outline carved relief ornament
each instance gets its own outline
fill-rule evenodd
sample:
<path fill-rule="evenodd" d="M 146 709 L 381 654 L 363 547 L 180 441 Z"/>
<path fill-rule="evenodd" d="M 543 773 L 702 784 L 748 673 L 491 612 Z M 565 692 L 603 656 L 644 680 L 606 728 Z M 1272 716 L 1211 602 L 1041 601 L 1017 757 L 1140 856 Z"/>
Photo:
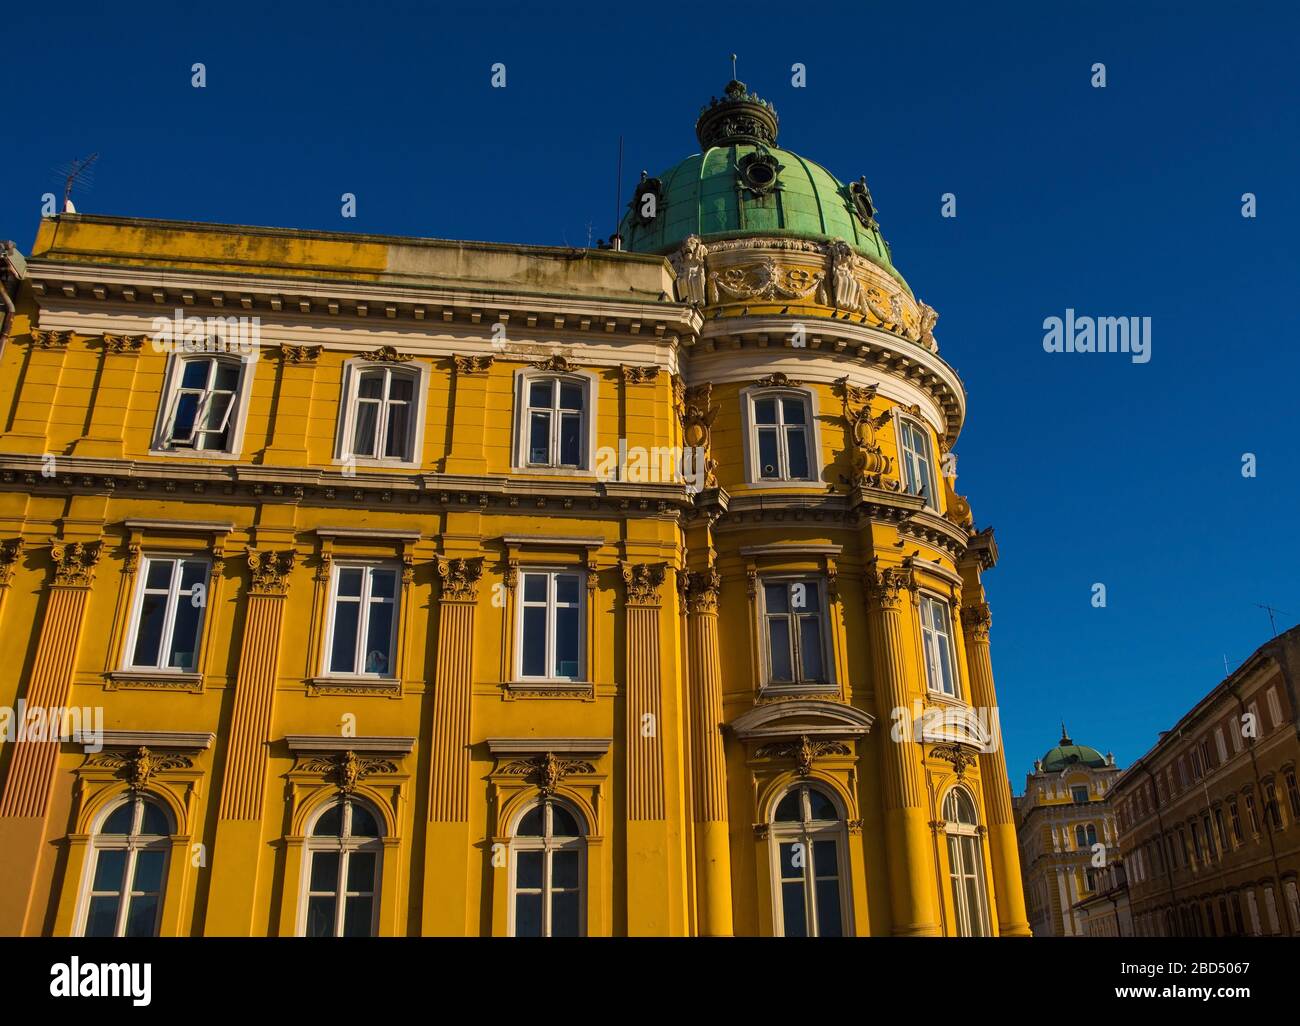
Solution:
<path fill-rule="evenodd" d="M 124 779 L 132 790 L 141 790 L 147 788 L 155 773 L 176 769 L 193 767 L 193 760 L 189 755 L 155 752 L 145 746 L 139 746 L 128 751 L 99 753 L 90 760 L 90 764 L 111 768 L 118 771 L 117 775 Z"/>
<path fill-rule="evenodd" d="M 790 758 L 796 763 L 796 771 L 801 778 L 810 775 L 815 760 L 830 755 L 851 755 L 851 749 L 841 741 L 813 740 L 806 735 L 801 735 L 797 740 L 772 743 L 760 747 L 756 753 L 759 758 Z"/>
<path fill-rule="evenodd" d="M 72 338 L 74 333 L 70 330 L 58 331 L 54 330 L 32 329 L 30 333 L 30 342 L 33 349 L 49 350 L 54 349 L 65 349 Z"/>
<path fill-rule="evenodd" d="M 900 604 L 901 596 L 904 591 L 916 592 L 917 586 L 914 573 L 909 560 L 905 560 L 899 567 L 879 567 L 878 557 L 873 557 L 869 562 L 864 573 L 864 590 L 869 601 L 886 610 L 897 610 Z"/>
<path fill-rule="evenodd" d="M 54 585 L 68 587 L 88 587 L 94 579 L 94 569 L 102 554 L 102 542 L 53 542 L 50 549 L 55 571 Z"/>
<path fill-rule="evenodd" d="M 694 453 L 694 459 L 704 459 L 704 480 L 706 489 L 718 487 L 716 472 L 718 462 L 711 458 L 711 430 L 720 408 L 711 404 L 711 383 L 705 383 L 686 390 L 684 394 L 682 421 L 683 443 L 687 450 Z"/>
<path fill-rule="evenodd" d="M 571 774 L 593 774 L 597 771 L 591 762 L 584 760 L 558 757 L 550 751 L 534 757 L 514 760 L 506 764 L 501 771 L 504 775 L 530 777 L 545 798 L 553 795 L 562 781 Z"/>
<path fill-rule="evenodd" d="M 900 485 L 896 479 L 885 480 L 885 475 L 893 474 L 893 458 L 884 454 L 877 440 L 877 432 L 891 417 L 889 408 L 876 415 L 871 414 L 870 402 L 877 392 L 874 386 L 864 388 L 852 385 L 846 375 L 836 383 L 841 390 L 843 417 L 849 432 L 851 468 L 850 476 L 844 480 L 852 487 L 896 488 Z"/>
<path fill-rule="evenodd" d="M 328 782 L 333 783 L 342 794 L 352 794 L 362 780 L 373 774 L 397 773 L 397 765 L 393 760 L 360 756 L 351 749 L 337 754 L 304 759 L 299 767 L 304 770 L 323 774 Z"/>
<path fill-rule="evenodd" d="M 142 350 L 145 339 L 145 335 L 119 335 L 104 333 L 102 337 L 102 345 L 106 352 L 116 354 L 137 354 Z"/>
<path fill-rule="evenodd" d="M 448 558 L 438 557 L 437 570 L 441 585 L 441 598 L 445 601 L 474 601 L 477 597 L 478 584 L 483 571 L 484 557 L 460 558 Z"/>
<path fill-rule="evenodd" d="M 23 538 L 15 538 L 0 543 L 0 587 L 10 584 L 17 562 L 21 555 L 25 545 Z"/>
<path fill-rule="evenodd" d="M 626 589 L 626 600 L 629 605 L 653 605 L 659 603 L 659 591 L 666 577 L 667 567 L 665 563 L 650 564 L 646 563 L 633 563 L 622 561 L 620 565 Z"/>
<path fill-rule="evenodd" d="M 313 363 L 318 359 L 322 350 L 322 346 L 316 346 L 281 344 L 279 349 L 283 362 L 291 364 Z"/>
<path fill-rule="evenodd" d="M 768 256 L 753 264 L 739 265 L 708 273 L 708 299 L 711 304 L 731 300 L 766 300 L 770 301 L 806 299 L 819 291 L 825 278 L 824 272 L 802 267 L 790 267 L 782 265 L 774 257 Z"/>
<path fill-rule="evenodd" d="M 457 355 L 453 357 L 454 366 L 458 374 L 470 375 L 487 371 L 495 363 L 495 356 L 490 354 L 482 355 Z"/>
<path fill-rule="evenodd" d="M 715 567 L 702 571 L 690 571 L 681 575 L 680 581 L 686 607 L 692 613 L 712 613 L 717 609 L 721 585 L 721 575 Z"/>
<path fill-rule="evenodd" d="M 295 564 L 296 554 L 291 550 L 277 552 L 250 548 L 247 551 L 247 560 L 252 576 L 251 590 L 253 594 L 283 595 L 287 593 L 290 574 Z"/>

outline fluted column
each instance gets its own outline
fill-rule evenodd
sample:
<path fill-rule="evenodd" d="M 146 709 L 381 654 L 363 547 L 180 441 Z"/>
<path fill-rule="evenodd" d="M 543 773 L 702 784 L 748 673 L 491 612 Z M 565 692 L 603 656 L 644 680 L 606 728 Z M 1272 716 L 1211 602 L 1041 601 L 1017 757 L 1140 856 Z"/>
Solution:
<path fill-rule="evenodd" d="M 40 909 L 31 905 L 33 895 L 45 889 L 33 886 L 48 841 L 46 820 L 60 746 L 58 739 L 25 739 L 15 742 L 0 803 L 0 850 L 4 864 L 4 885 L 0 887 L 0 935 L 32 934 L 40 932 Z M 88 596 L 103 545 L 97 542 L 53 542 L 50 549 L 54 571 L 23 709 L 63 709 L 68 705 Z M 48 724 L 52 732 L 62 727 L 61 722 Z"/>
<path fill-rule="evenodd" d="M 248 936 L 253 932 L 259 873 L 266 856 L 262 839 L 268 757 L 265 743 L 270 741 L 284 602 L 296 556 L 292 551 L 273 552 L 249 549 L 247 555 L 251 576 L 222 784 L 213 859 L 221 861 L 221 871 L 213 874 L 205 927 L 207 935 Z"/>
<path fill-rule="evenodd" d="M 470 838 L 469 833 L 469 785 L 475 610 L 484 558 L 439 558 L 437 567 L 441 590 L 438 606 L 438 624 L 431 735 L 428 832 L 426 844 L 422 920 L 424 934 L 464 936 L 468 922 Z"/>
<path fill-rule="evenodd" d="M 626 592 L 625 612 L 626 682 L 625 752 L 628 866 L 627 875 L 629 935 L 665 935 L 670 931 L 669 908 L 671 881 L 668 863 L 672 856 L 666 821 L 664 783 L 664 735 L 660 637 L 660 592 L 666 573 L 666 564 L 634 564 L 625 562 L 620 564 Z"/>
<path fill-rule="evenodd" d="M 991 746 L 993 750 L 979 755 L 980 773 L 987 820 L 989 846 L 995 893 L 999 932 L 1003 936 L 1029 936 L 1031 932 L 1027 919 L 1014 818 L 999 720 L 991 720 L 997 724 Z M 973 706 L 988 711 L 990 716 L 997 707 L 989 648 L 990 609 L 981 599 L 962 607 L 961 612 L 965 652 Z"/>
<path fill-rule="evenodd" d="M 910 737 L 895 739 L 882 737 L 885 817 L 891 886 L 890 891 L 893 931 L 897 935 L 935 935 L 939 933 L 932 836 L 926 811 L 921 747 Z M 873 560 L 864 580 L 869 609 L 870 641 L 875 657 L 877 692 L 883 722 L 895 722 L 892 710 L 909 708 L 905 652 L 901 623 L 902 593 L 916 589 L 910 568 L 878 568 Z"/>
<path fill-rule="evenodd" d="M 687 609 L 687 649 L 691 710 L 691 742 L 697 876 L 700 933 L 705 936 L 731 936 L 733 931 L 725 755 L 722 731 L 722 694 L 717 609 L 721 578 L 716 569 L 685 574 L 683 591 Z"/>

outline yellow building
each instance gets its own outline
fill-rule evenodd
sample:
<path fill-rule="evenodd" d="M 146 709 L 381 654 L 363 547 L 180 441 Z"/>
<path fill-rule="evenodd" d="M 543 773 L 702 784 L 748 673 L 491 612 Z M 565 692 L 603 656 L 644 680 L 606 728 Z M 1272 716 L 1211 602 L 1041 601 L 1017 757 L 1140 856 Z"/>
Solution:
<path fill-rule="evenodd" d="M 1010 794 L 998 732 L 982 577 L 997 549 L 954 488 L 952 449 L 965 417 L 965 392 L 931 333 L 936 317 L 894 269 L 863 180 L 845 187 L 821 167 L 776 146 L 776 113 L 737 82 L 697 122 L 701 152 L 639 185 L 612 249 L 578 250 L 69 215 L 42 221 L 30 258 L 6 256 L 7 294 L 16 299 L 0 358 L 0 705 L 9 709 L 0 757 L 0 934 L 817 935 L 1027 934 Z"/>
<path fill-rule="evenodd" d="M 1035 762 L 1034 771 L 1026 777 L 1025 792 L 1014 800 L 1029 920 L 1034 936 L 1111 935 L 1132 935 L 1132 924 L 1118 897 L 1123 881 L 1114 808 L 1107 799 L 1121 772 L 1112 754 L 1102 755 L 1097 749 L 1074 743 L 1063 726 L 1060 741 Z M 1106 894 L 1105 903 L 1094 900 Z"/>

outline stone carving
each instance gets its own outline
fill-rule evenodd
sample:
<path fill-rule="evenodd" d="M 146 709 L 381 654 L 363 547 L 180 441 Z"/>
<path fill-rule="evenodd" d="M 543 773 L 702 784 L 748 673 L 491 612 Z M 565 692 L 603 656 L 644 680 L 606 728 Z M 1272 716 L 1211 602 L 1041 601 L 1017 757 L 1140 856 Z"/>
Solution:
<path fill-rule="evenodd" d="M 759 748 L 756 754 L 761 758 L 789 758 L 795 761 L 797 774 L 803 778 L 810 775 L 813 763 L 816 759 L 830 755 L 850 755 L 851 751 L 847 745 L 839 741 L 812 740 L 806 735 L 802 735 L 795 741 L 785 741 L 768 744 Z"/>
<path fill-rule="evenodd" d="M 945 742 L 931 745 L 930 756 L 943 759 L 951 763 L 958 779 L 962 780 L 967 769 L 977 762 L 977 757 L 969 746 L 955 742 Z"/>
<path fill-rule="evenodd" d="M 265 550 L 258 550 L 250 547 L 247 551 L 247 560 L 252 576 L 251 590 L 253 594 L 283 595 L 287 593 L 289 577 L 295 563 L 295 553 L 291 550 L 276 552 Z"/>
<path fill-rule="evenodd" d="M 709 301 L 715 303 L 733 299 L 791 300 L 807 298 L 818 290 L 825 276 L 823 272 L 801 267 L 786 267 L 779 264 L 774 257 L 766 256 L 756 264 L 731 267 L 719 272 L 709 272 Z"/>
<path fill-rule="evenodd" d="M 988 640 L 991 624 L 991 610 L 987 603 L 979 602 L 962 606 L 960 610 L 961 623 L 965 631 L 972 634 L 977 640 Z"/>
<path fill-rule="evenodd" d="M 712 567 L 704 571 L 688 571 L 679 576 L 679 580 L 685 604 L 691 613 L 704 613 L 713 612 L 717 609 L 721 584 L 721 575 L 716 568 Z"/>
<path fill-rule="evenodd" d="M 857 182 L 850 183 L 849 188 L 850 197 L 860 221 L 870 230 L 876 230 L 879 226 L 875 216 L 878 211 L 875 207 L 865 177 L 861 176 Z"/>
<path fill-rule="evenodd" d="M 837 240 L 830 245 L 831 271 L 834 289 L 833 299 L 836 307 L 856 312 L 864 312 L 864 303 L 862 288 L 855 274 L 855 259 L 851 248 L 845 241 Z"/>
<path fill-rule="evenodd" d="M 414 354 L 401 354 L 392 345 L 386 345 L 361 354 L 362 358 L 368 360 L 376 362 L 403 363 L 408 362 L 414 359 Z"/>
<path fill-rule="evenodd" d="M 319 357 L 323 347 L 319 346 L 281 344 L 279 348 L 282 359 L 285 363 L 296 364 L 315 362 Z M 375 358 L 372 353 L 371 358 Z"/>
<path fill-rule="evenodd" d="M 757 197 L 766 196 L 781 188 L 779 174 L 785 168 L 771 154 L 759 151 L 753 151 L 741 159 L 736 165 L 738 185 Z"/>
<path fill-rule="evenodd" d="M 687 390 L 684 396 L 684 408 L 682 417 L 683 445 L 693 453 L 693 459 L 704 459 L 704 485 L 706 489 L 719 487 L 716 475 L 717 462 L 711 458 L 711 429 L 720 408 L 711 404 L 711 383 L 705 383 Z"/>
<path fill-rule="evenodd" d="M 92 758 L 92 764 L 115 769 L 133 791 L 146 789 L 155 773 L 194 766 L 192 758 L 186 755 L 156 753 L 144 745 L 125 752 L 104 752 Z"/>
<path fill-rule="evenodd" d="M 566 358 L 562 355 L 556 354 L 534 364 L 537 369 L 560 373 L 569 373 L 576 369 L 574 365 Z"/>
<path fill-rule="evenodd" d="M 495 358 L 491 353 L 486 355 L 455 355 L 453 360 L 457 373 L 468 375 L 486 371 L 493 365 Z"/>
<path fill-rule="evenodd" d="M 891 412 L 887 409 L 876 415 L 871 414 L 870 402 L 877 392 L 875 386 L 864 388 L 852 385 L 846 375 L 836 382 L 841 391 L 843 416 L 848 429 L 850 445 L 851 472 L 848 478 L 841 478 L 852 487 L 897 488 L 898 482 L 895 478 L 886 482 L 884 476 L 893 472 L 893 459 L 884 454 L 878 442 L 876 433 L 889 419 Z"/>
<path fill-rule="evenodd" d="M 360 781 L 373 774 L 397 773 L 397 764 L 391 760 L 358 756 L 352 749 L 336 754 L 304 760 L 300 767 L 309 772 L 321 773 L 344 794 L 354 793 Z"/>
<path fill-rule="evenodd" d="M 104 333 L 102 337 L 102 344 L 105 351 L 114 354 L 128 353 L 133 354 L 139 353 L 143 347 L 145 335 L 130 336 Z"/>
<path fill-rule="evenodd" d="M 919 342 L 926 348 L 933 352 L 938 352 L 938 347 L 933 335 L 933 329 L 940 315 L 929 304 L 919 303 L 920 321 L 918 330 Z"/>
<path fill-rule="evenodd" d="M 25 543 L 22 537 L 0 542 L 0 587 L 10 585 L 16 564 L 22 553 Z"/>
<path fill-rule="evenodd" d="M 955 492 L 955 485 L 956 475 L 944 473 L 943 478 L 945 493 L 945 519 L 969 533 L 973 533 L 974 527 L 974 521 L 972 511 L 968 500 Z"/>
<path fill-rule="evenodd" d="M 864 573 L 864 587 L 868 600 L 885 610 L 895 611 L 899 608 L 902 591 L 910 591 L 915 595 L 917 587 L 910 557 L 905 558 L 900 566 L 880 568 L 878 557 L 872 557 L 868 564 Z"/>
<path fill-rule="evenodd" d="M 665 563 L 650 564 L 640 563 L 636 564 L 622 561 L 620 565 L 626 589 L 626 597 L 629 604 L 645 605 L 656 604 L 659 600 L 659 590 L 665 579 L 667 567 Z"/>
<path fill-rule="evenodd" d="M 755 385 L 762 387 L 797 387 L 803 383 L 798 380 L 789 378 L 787 375 L 781 372 L 776 372 L 772 374 L 756 380 Z"/>
<path fill-rule="evenodd" d="M 684 240 L 678 252 L 671 261 L 677 274 L 677 284 L 680 301 L 694 305 L 703 305 L 706 300 L 706 277 L 705 260 L 708 250 L 697 235 L 691 234 Z"/>
<path fill-rule="evenodd" d="M 514 760 L 504 766 L 501 772 L 506 775 L 531 777 L 543 796 L 548 797 L 552 796 L 566 776 L 573 774 L 593 774 L 597 771 L 591 762 L 584 760 L 557 757 L 552 751 L 532 758 Z"/>
<path fill-rule="evenodd" d="M 32 329 L 30 333 L 31 346 L 35 349 L 47 350 L 52 349 L 65 349 L 72 338 L 74 333 L 70 330 L 63 331 Z"/>
<path fill-rule="evenodd" d="M 484 557 L 460 558 L 448 558 L 438 557 L 437 568 L 442 590 L 441 594 L 442 600 L 463 601 L 474 601 L 477 597 L 478 584 L 483 571 Z"/>
<path fill-rule="evenodd" d="M 51 545 L 51 556 L 54 563 L 56 586 L 87 587 L 93 582 L 95 568 L 102 554 L 102 543 L 97 541 L 67 543 L 54 541 Z"/>
<path fill-rule="evenodd" d="M 644 384 L 653 382 L 657 379 L 660 368 L 656 365 L 637 366 L 633 365 L 622 365 L 621 369 L 624 382 L 631 384 Z"/>

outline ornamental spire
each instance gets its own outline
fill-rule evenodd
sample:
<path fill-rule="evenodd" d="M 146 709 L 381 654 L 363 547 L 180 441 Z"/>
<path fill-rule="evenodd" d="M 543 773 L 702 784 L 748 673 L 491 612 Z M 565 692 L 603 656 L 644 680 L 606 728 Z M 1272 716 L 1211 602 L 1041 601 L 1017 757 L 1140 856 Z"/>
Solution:
<path fill-rule="evenodd" d="M 709 105 L 703 108 L 696 124 L 696 133 L 702 149 L 741 142 L 775 145 L 779 121 L 776 112 L 771 103 L 750 92 L 745 84 L 736 78 L 735 63 L 736 55 L 732 54 L 732 78 L 725 87 L 723 98 L 712 97 Z"/>
<path fill-rule="evenodd" d="M 1069 746 L 1074 744 L 1068 735 L 1063 719 L 1061 722 L 1062 736 L 1060 742 L 1060 746 Z"/>

